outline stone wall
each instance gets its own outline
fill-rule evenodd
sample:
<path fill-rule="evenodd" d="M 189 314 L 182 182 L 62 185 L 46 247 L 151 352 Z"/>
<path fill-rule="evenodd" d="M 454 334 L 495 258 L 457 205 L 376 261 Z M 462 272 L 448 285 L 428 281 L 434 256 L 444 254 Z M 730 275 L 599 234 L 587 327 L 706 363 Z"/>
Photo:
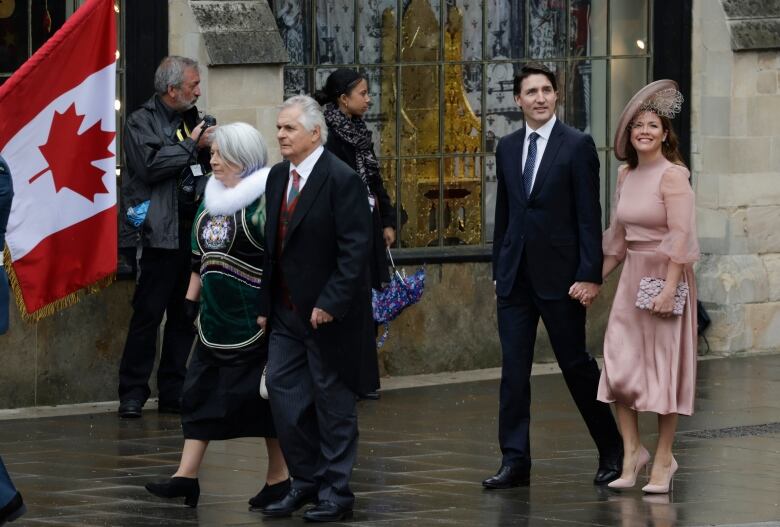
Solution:
<path fill-rule="evenodd" d="M 29 407 L 112 400 L 117 400 L 118 368 L 131 311 L 130 305 L 133 289 L 133 282 L 117 282 L 96 294 L 84 296 L 80 302 L 37 323 L 27 323 L 22 320 L 15 306 L 11 306 L 10 331 L 0 338 L 3 366 L 0 370 L 0 408 Z"/>
<path fill-rule="evenodd" d="M 776 0 L 721 0 L 722 5 L 726 16 L 732 50 L 737 51 L 743 50 L 776 49 L 780 48 L 780 3 Z"/>
<path fill-rule="evenodd" d="M 266 0 L 229 1 L 169 0 L 169 53 L 193 57 L 201 63 L 201 97 L 198 103 L 199 110 L 215 115 L 219 123 L 242 121 L 254 126 L 261 132 L 269 147 L 271 162 L 279 161 L 278 145 L 275 141 L 277 108 L 283 98 L 283 67 L 288 58 Z"/>
<path fill-rule="evenodd" d="M 694 5 L 692 84 L 692 166 L 697 195 L 699 235 L 704 256 L 697 268 L 699 296 L 711 313 L 713 322 L 707 336 L 714 352 L 728 354 L 752 350 L 776 350 L 780 345 L 780 142 L 780 55 L 776 50 L 764 50 L 772 45 L 772 39 L 746 41 L 744 21 L 756 20 L 774 3 L 697 0 Z M 750 50 L 750 42 L 760 50 Z"/>
<path fill-rule="evenodd" d="M 23 323 L 15 306 L 11 310 L 11 331 L 0 339 L 5 365 L 0 371 L 0 409 L 117 400 L 118 367 L 131 314 L 130 302 L 134 288 L 132 281 L 120 281 L 93 295 L 86 295 L 81 302 L 35 324 Z M 392 323 L 388 340 L 379 353 L 382 375 L 401 375 L 478 369 L 501 366 L 490 262 L 426 265 L 426 291 L 420 303 L 408 309 Z M 617 276 L 613 275 L 589 313 L 587 331 L 589 348 L 594 355 L 601 355 L 604 330 Z M 541 323 L 535 358 L 536 363 L 554 361 L 546 333 Z M 151 381 L 152 397 L 156 395 L 153 373 Z M 407 266 L 405 271 L 412 274 L 417 267 Z"/>
<path fill-rule="evenodd" d="M 401 375 L 477 369 L 501 366 L 501 356 L 497 327 L 495 298 L 490 263 L 446 263 L 426 266 L 425 292 L 420 302 L 408 308 L 392 323 L 388 340 L 380 352 L 380 368 L 385 375 Z M 601 356 L 605 327 L 618 276 L 617 271 L 606 282 L 598 299 L 588 311 L 587 328 L 587 343 L 592 354 Z M 537 363 L 555 361 L 545 328 L 540 323 L 534 359 Z M 410 274 L 417 270 L 416 266 L 408 266 L 403 269 Z"/>

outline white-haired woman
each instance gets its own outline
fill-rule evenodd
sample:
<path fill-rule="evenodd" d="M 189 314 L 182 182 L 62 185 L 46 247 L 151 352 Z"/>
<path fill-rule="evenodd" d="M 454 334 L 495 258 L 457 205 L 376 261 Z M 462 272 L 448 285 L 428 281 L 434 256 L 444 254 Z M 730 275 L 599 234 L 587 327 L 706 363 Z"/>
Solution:
<path fill-rule="evenodd" d="M 157 496 L 167 498 L 185 497 L 185 505 L 196 507 L 200 493 L 198 472 L 209 441 L 246 437 L 265 437 L 268 454 L 268 466 L 265 486 L 249 503 L 255 508 L 284 497 L 290 486 L 287 468 L 277 439 L 269 404 L 260 397 L 258 387 L 267 355 L 266 336 L 256 322 L 258 293 L 261 283 L 264 246 L 265 206 L 264 192 L 269 169 L 265 168 L 267 153 L 265 142 L 257 130 L 245 123 L 234 123 L 218 127 L 211 148 L 212 176 L 207 183 L 203 202 L 197 212 L 192 234 L 193 269 L 185 301 L 190 318 L 197 321 L 199 339 L 188 369 L 182 393 L 182 425 L 185 442 L 178 471 L 169 479 L 146 484 L 147 490 Z"/>

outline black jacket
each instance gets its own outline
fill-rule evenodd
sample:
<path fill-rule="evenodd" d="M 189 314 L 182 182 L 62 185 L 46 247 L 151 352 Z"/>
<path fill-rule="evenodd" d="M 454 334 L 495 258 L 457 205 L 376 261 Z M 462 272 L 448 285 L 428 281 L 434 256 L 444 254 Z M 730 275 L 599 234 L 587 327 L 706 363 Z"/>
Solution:
<path fill-rule="evenodd" d="M 335 320 L 310 331 L 325 359 L 336 369 L 342 381 L 356 393 L 365 393 L 378 388 L 378 376 L 376 366 L 369 375 L 363 366 L 366 361 L 376 361 L 371 312 L 371 297 L 366 268 L 369 254 L 370 220 L 366 188 L 354 171 L 326 150 L 317 162 L 299 196 L 297 205 L 291 218 L 281 253 L 278 248 L 277 234 L 280 211 L 289 176 L 289 162 L 285 161 L 274 166 L 269 175 L 265 193 L 267 206 L 265 263 L 260 298 L 260 315 L 270 316 L 275 303 L 281 300 L 273 298 L 275 273 L 280 267 L 287 283 L 291 301 L 306 327 L 311 328 L 310 317 L 313 308 L 317 307 L 331 314 Z"/>
<path fill-rule="evenodd" d="M 379 290 L 382 283 L 390 280 L 386 255 L 386 247 L 382 231 L 386 227 L 391 227 L 397 230 L 396 221 L 396 211 L 383 184 L 381 174 L 377 173 L 374 177 L 370 177 L 368 181 L 369 190 L 376 197 L 376 204 L 372 216 L 372 245 L 370 266 L 372 287 Z M 331 129 L 329 133 L 326 148 L 350 166 L 353 170 L 357 170 L 356 153 L 355 147 L 342 139 Z"/>
<path fill-rule="evenodd" d="M 189 245 L 189 238 L 180 241 L 180 236 L 187 236 L 192 219 L 188 213 L 180 217 L 178 191 L 179 180 L 184 170 L 197 161 L 208 169 L 209 149 L 198 150 L 195 141 L 187 137 L 181 142 L 176 132 L 183 119 L 190 131 L 199 122 L 197 109 L 193 108 L 183 113 L 177 113 L 166 106 L 155 94 L 137 110 L 129 116 L 125 126 L 123 140 L 125 167 L 121 183 L 121 206 L 119 212 L 120 232 L 119 247 L 135 247 L 139 244 L 148 247 L 175 249 Z M 144 223 L 138 228 L 132 226 L 127 220 L 127 209 L 150 199 L 150 206 Z M 205 186 L 205 177 L 199 177 L 201 188 Z"/>

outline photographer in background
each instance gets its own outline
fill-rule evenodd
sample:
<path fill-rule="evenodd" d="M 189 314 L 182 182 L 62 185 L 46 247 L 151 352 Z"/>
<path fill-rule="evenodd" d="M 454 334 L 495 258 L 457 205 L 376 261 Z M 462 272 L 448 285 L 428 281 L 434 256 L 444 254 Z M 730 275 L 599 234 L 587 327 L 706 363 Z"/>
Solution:
<path fill-rule="evenodd" d="M 185 312 L 184 301 L 190 275 L 190 229 L 204 188 L 215 121 L 210 115 L 200 119 L 195 103 L 200 95 L 198 62 L 185 57 L 170 56 L 163 59 L 156 71 L 154 82 L 156 93 L 127 119 L 123 140 L 126 169 L 122 175 L 119 248 L 135 248 L 138 265 L 136 288 L 132 302 L 133 310 L 119 372 L 119 417 L 138 418 L 150 393 L 148 382 L 154 366 L 158 329 L 165 314 L 166 320 L 157 380 L 160 413 L 178 413 L 187 360 L 194 338 L 192 321 Z"/>

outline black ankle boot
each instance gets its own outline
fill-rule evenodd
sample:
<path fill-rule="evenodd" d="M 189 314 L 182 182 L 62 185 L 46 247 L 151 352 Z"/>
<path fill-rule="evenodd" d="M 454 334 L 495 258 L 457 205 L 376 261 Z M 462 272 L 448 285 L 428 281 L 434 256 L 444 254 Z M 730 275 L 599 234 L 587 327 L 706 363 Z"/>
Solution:
<path fill-rule="evenodd" d="M 289 478 L 286 480 L 269 486 L 267 482 L 258 494 L 249 500 L 249 504 L 252 508 L 261 509 L 270 504 L 280 500 L 289 492 L 291 483 Z"/>
<path fill-rule="evenodd" d="M 156 482 L 150 482 L 145 485 L 146 490 L 156 496 L 163 498 L 169 498 L 185 497 L 185 505 L 196 508 L 199 498 L 200 491 L 198 478 L 174 477 L 169 479 Z"/>

